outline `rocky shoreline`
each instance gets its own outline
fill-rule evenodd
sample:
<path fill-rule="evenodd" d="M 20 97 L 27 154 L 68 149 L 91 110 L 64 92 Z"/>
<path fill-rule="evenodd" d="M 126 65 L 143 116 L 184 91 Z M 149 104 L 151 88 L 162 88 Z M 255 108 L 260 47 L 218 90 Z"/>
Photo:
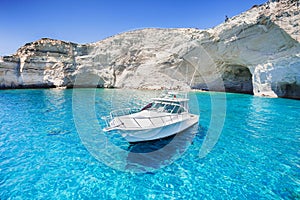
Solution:
<path fill-rule="evenodd" d="M 261 96 L 300 98 L 300 0 L 281 0 L 279 1 L 271 1 L 259 6 L 254 6 L 247 11 L 211 29 L 203 30 L 192 28 L 168 29 L 157 29 L 151 28 L 132 31 L 110 37 L 95 43 L 79 44 L 46 38 L 24 45 L 13 56 L 5 56 L 0 58 L 0 89 L 18 88 L 93 87 L 118 88 L 156 89 L 170 88 L 175 89 L 185 89 L 190 88 L 245 93 Z M 220 79 L 223 85 L 220 89 L 216 83 L 216 79 Z M 196 56 L 200 62 L 193 62 L 191 58 Z M 190 55 L 190 60 L 186 59 L 186 55 Z"/>

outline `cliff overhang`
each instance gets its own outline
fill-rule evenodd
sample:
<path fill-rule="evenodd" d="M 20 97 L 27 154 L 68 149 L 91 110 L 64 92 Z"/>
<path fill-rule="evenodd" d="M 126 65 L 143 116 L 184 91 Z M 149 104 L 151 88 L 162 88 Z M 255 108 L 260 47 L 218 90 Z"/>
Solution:
<path fill-rule="evenodd" d="M 85 44 L 79 44 L 46 38 L 24 45 L 13 56 L 5 56 L 0 58 L 0 89 L 15 88 L 49 88 L 58 87 L 62 88 L 85 87 L 104 87 L 108 88 L 117 87 L 152 89 L 184 89 L 191 88 L 220 91 L 246 93 L 263 96 L 294 98 L 300 98 L 300 23 L 299 1 L 291 0 L 281 0 L 279 1 L 269 1 L 265 4 L 253 7 L 249 10 L 234 17 L 216 27 L 206 30 L 201 30 L 193 28 L 169 29 L 144 29 L 132 31 L 116 35 L 95 43 Z M 197 57 L 197 63 L 184 58 L 197 48 L 197 53 L 189 58 Z"/>

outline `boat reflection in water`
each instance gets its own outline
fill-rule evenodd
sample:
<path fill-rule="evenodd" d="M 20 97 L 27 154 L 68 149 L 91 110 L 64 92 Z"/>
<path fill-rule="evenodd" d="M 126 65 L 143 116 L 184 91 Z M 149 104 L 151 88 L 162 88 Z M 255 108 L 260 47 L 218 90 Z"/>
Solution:
<path fill-rule="evenodd" d="M 130 145 L 129 150 L 127 157 L 125 169 L 126 171 L 137 172 L 151 172 L 166 166 L 172 163 L 180 157 L 188 148 L 191 145 L 194 138 L 199 132 L 197 125 L 187 129 L 187 130 L 163 139 L 151 141 L 135 143 Z"/>

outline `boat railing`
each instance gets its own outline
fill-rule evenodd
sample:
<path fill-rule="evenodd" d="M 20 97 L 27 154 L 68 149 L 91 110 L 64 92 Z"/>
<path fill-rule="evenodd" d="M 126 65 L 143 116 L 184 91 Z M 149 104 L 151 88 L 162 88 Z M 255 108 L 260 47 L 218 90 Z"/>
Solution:
<path fill-rule="evenodd" d="M 114 110 L 110 112 L 109 116 L 105 116 L 101 117 L 105 122 L 107 127 L 111 126 L 110 125 L 110 120 L 111 122 L 114 118 L 122 116 L 127 115 L 133 114 L 140 111 L 140 109 L 134 108 L 126 108 L 124 109 L 120 109 Z"/>
<path fill-rule="evenodd" d="M 110 112 L 110 116 L 113 120 L 114 117 L 117 117 L 127 115 L 133 114 L 140 111 L 140 109 L 134 108 L 124 108 L 126 109 L 121 109 L 115 110 Z"/>
<path fill-rule="evenodd" d="M 124 116 L 112 118 L 111 122 L 113 123 L 109 124 L 109 121 L 106 121 L 107 126 L 106 130 L 111 130 L 119 128 L 132 129 L 136 128 L 141 129 L 154 128 L 169 125 L 173 123 L 181 121 L 188 113 L 185 112 L 185 113 L 169 115 L 153 116 L 146 116 L 148 117 L 142 116 Z"/>

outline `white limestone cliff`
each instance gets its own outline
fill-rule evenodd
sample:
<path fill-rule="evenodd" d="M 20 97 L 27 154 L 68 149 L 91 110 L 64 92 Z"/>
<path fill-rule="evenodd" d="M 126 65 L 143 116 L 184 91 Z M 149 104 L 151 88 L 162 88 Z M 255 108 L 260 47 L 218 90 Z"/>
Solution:
<path fill-rule="evenodd" d="M 188 88 L 191 80 L 193 88 L 207 88 L 211 90 L 222 90 L 277 97 L 300 98 L 300 0 L 295 0 L 268 1 L 265 5 L 256 6 L 241 14 L 232 18 L 216 27 L 206 30 L 202 30 L 190 28 L 183 29 L 145 29 L 132 31 L 116 35 L 98 42 L 82 45 L 45 38 L 21 47 L 14 55 L 0 58 L 0 88 L 59 87 L 120 87 L 154 89 L 170 88 L 177 89 Z"/>

